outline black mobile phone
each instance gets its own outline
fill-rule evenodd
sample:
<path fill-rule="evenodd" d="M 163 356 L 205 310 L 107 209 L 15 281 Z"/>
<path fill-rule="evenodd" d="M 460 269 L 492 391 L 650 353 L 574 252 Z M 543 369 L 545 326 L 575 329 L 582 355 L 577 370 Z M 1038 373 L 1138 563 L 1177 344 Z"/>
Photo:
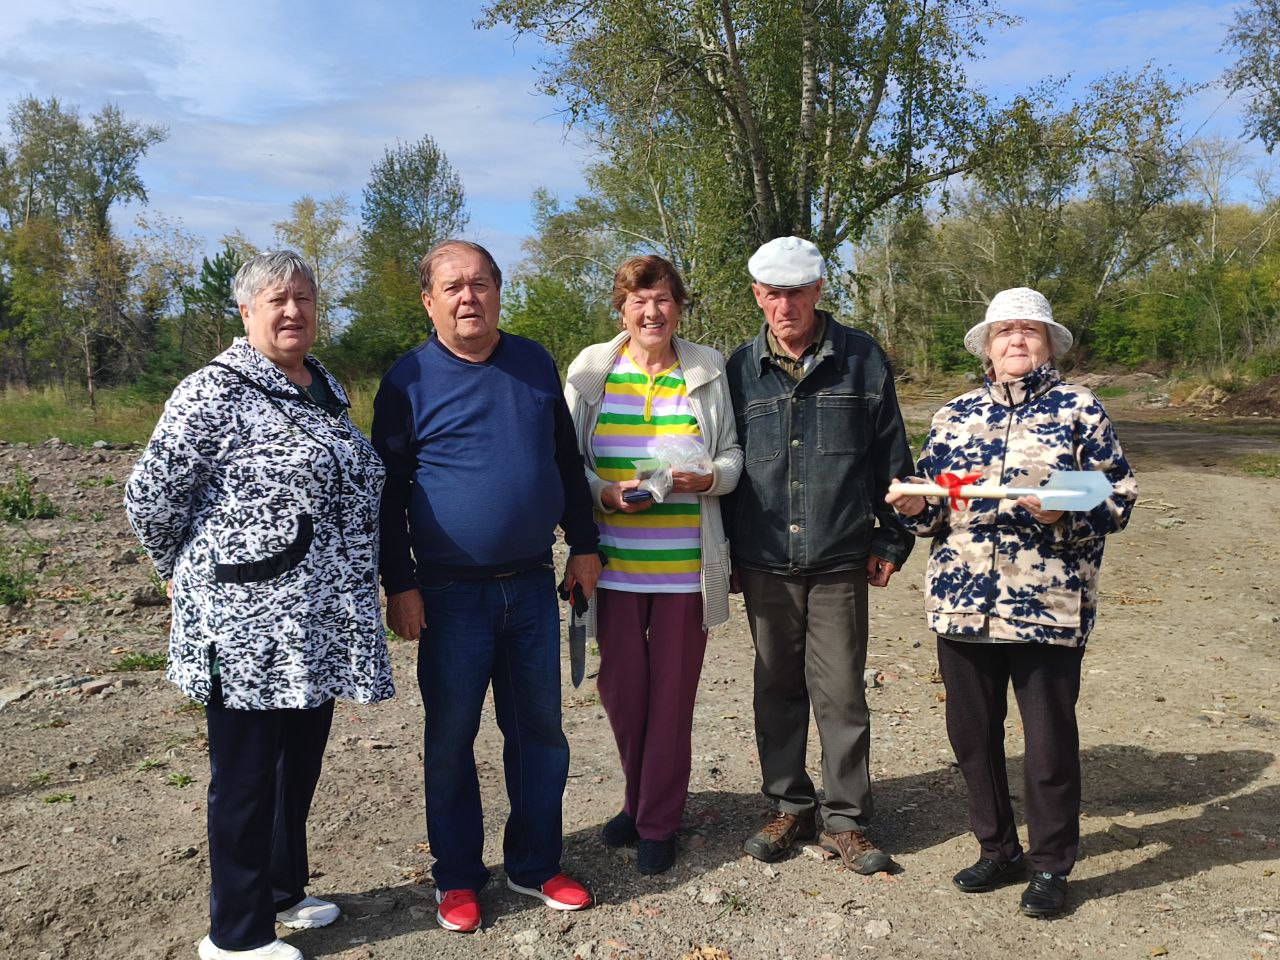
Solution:
<path fill-rule="evenodd" d="M 637 488 L 633 488 L 627 490 L 622 493 L 622 500 L 626 503 L 640 503 L 652 499 L 652 493 L 648 490 Z"/>

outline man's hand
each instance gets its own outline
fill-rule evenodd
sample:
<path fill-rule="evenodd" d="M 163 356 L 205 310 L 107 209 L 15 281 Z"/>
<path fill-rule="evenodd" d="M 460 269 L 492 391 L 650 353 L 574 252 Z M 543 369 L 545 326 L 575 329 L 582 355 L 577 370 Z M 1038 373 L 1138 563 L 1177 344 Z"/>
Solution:
<path fill-rule="evenodd" d="M 737 567 L 731 564 L 729 582 L 729 592 L 732 594 L 738 594 L 742 593 L 742 588 L 740 575 Z"/>
<path fill-rule="evenodd" d="M 406 641 L 417 641 L 425 625 L 424 608 L 420 592 L 414 588 L 387 596 L 387 620 L 393 632 Z"/>
<path fill-rule="evenodd" d="M 599 554 L 594 552 L 571 555 L 567 562 L 564 583 L 565 589 L 572 598 L 574 585 L 581 585 L 583 596 L 589 599 L 594 592 L 602 570 Z"/>
<path fill-rule="evenodd" d="M 1050 525 L 1062 517 L 1064 511 L 1045 511 L 1041 509 L 1041 500 L 1036 496 L 1031 495 L 1018 498 L 1016 504 L 1024 508 L 1041 524 Z"/>
<path fill-rule="evenodd" d="M 924 496 L 915 496 L 903 493 L 888 492 L 885 496 L 885 502 L 901 515 L 911 517 L 919 515 L 927 506 Z M 916 478 L 908 478 L 910 482 L 916 482 Z M 896 478 L 894 482 L 900 482 Z"/>
<path fill-rule="evenodd" d="M 867 579 L 870 586 L 883 587 L 887 585 L 892 575 L 897 569 L 897 565 L 873 555 L 868 558 L 866 566 Z"/>

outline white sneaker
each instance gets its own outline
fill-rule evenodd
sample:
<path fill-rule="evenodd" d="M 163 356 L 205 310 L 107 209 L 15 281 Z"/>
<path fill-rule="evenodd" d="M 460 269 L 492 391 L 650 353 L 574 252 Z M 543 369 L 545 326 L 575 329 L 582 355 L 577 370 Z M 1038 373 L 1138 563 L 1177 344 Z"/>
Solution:
<path fill-rule="evenodd" d="M 340 908 L 335 904 L 307 895 L 302 901 L 287 910 L 277 913 L 276 921 L 290 928 L 297 929 L 312 929 L 326 926 L 334 922 L 341 914 Z"/>
<path fill-rule="evenodd" d="M 262 947 L 243 951 L 228 950 L 215 946 L 209 936 L 205 936 L 199 944 L 198 953 L 200 960 L 238 960 L 242 958 L 254 960 L 304 960 L 303 955 L 298 949 L 278 939 Z"/>

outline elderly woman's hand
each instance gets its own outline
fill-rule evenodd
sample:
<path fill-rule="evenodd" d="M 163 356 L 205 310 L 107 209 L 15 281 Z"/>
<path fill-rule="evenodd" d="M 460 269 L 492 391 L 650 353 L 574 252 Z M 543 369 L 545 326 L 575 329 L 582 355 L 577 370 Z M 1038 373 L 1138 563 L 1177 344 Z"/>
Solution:
<path fill-rule="evenodd" d="M 885 497 L 885 502 L 891 506 L 897 512 L 905 516 L 912 517 L 919 515 L 926 508 L 926 499 L 922 496 L 916 496 L 900 493 L 888 492 Z M 896 477 L 894 482 L 900 482 Z"/>
<path fill-rule="evenodd" d="M 1039 522 L 1046 525 L 1051 525 L 1061 518 L 1063 514 L 1062 510 L 1050 511 L 1041 510 L 1041 500 L 1035 496 L 1025 496 L 1017 499 L 1016 504 L 1024 508 Z"/>
<path fill-rule="evenodd" d="M 673 493 L 702 493 L 710 489 L 714 481 L 714 476 L 711 472 L 704 474 L 673 470 L 671 475 L 673 483 L 672 488 Z"/>
<path fill-rule="evenodd" d="M 603 505 L 609 510 L 626 513 L 637 513 L 648 509 L 654 502 L 651 497 L 631 504 L 622 499 L 623 492 L 638 487 L 641 482 L 638 478 L 609 484 L 602 490 L 600 499 Z"/>

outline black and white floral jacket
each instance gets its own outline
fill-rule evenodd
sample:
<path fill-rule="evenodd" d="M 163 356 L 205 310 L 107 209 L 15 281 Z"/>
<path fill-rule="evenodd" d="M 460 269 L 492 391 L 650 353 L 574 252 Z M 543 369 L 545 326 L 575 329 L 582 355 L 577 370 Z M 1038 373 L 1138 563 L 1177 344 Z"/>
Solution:
<path fill-rule="evenodd" d="M 336 697 L 366 703 L 389 699 L 394 693 L 377 588 L 378 512 L 385 471 L 377 454 L 344 411 L 335 417 L 314 403 L 273 364 L 242 338 L 177 386 L 126 486 L 124 509 L 161 577 L 172 580 L 173 602 L 168 677 L 195 701 L 209 702 L 215 654 L 225 706 L 235 709 L 310 708 Z M 341 385 L 310 357 L 338 398 L 348 403 Z"/>

